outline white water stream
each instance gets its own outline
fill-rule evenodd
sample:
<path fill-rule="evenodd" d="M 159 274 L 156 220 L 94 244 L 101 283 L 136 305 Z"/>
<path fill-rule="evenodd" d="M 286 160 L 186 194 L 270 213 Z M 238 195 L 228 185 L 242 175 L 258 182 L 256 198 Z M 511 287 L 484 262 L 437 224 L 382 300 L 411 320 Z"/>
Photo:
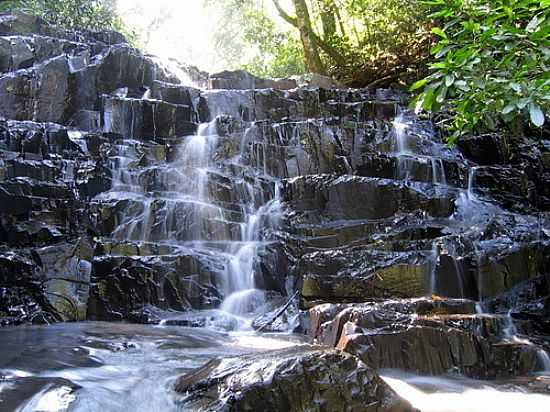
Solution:
<path fill-rule="evenodd" d="M 270 240 L 265 234 L 279 225 L 282 213 L 279 181 L 268 174 L 267 158 L 261 128 L 252 123 L 243 123 L 246 127 L 241 134 L 219 137 L 216 117 L 211 122 L 200 124 L 196 134 L 182 138 L 174 160 L 143 165 L 144 148 L 135 139 L 124 140 L 115 146 L 116 153 L 111 153 L 112 188 L 109 192 L 99 195 L 98 200 L 124 200 L 128 202 L 121 222 L 113 233 L 113 239 L 119 242 L 152 242 L 176 248 L 187 247 L 201 253 L 214 254 L 225 263 L 220 283 L 216 285 L 222 293 L 221 311 L 234 316 L 241 328 L 248 328 L 253 317 L 266 303 L 265 293 L 256 287 L 256 263 L 259 250 Z M 243 110 L 228 103 L 224 93 L 216 93 L 209 105 L 211 112 L 219 117 L 230 113 L 238 122 Z M 264 152 L 256 156 L 261 164 L 254 164 L 251 160 L 257 147 L 264 147 Z M 227 155 L 227 144 L 235 147 L 234 155 Z"/>
<path fill-rule="evenodd" d="M 507 391 L 490 385 L 486 382 L 447 377 L 419 377 L 411 375 L 401 374 L 391 375 L 383 376 L 384 380 L 401 396 L 408 400 L 414 407 L 423 412 L 516 412 L 520 411 L 545 412 L 550 412 L 550 396 L 541 394 L 531 394 L 515 391 Z"/>

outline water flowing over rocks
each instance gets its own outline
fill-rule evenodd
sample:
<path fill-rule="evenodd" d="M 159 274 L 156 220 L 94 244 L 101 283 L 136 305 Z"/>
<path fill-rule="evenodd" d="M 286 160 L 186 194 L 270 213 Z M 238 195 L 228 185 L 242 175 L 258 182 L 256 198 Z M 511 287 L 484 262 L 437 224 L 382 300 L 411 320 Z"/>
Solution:
<path fill-rule="evenodd" d="M 38 324 L 65 321 L 126 321 L 184 327 L 306 332 L 318 343 L 339 349 L 315 348 L 210 363 L 179 379 L 176 388 L 184 395 L 180 401 L 205 410 L 252 410 L 261 401 L 267 410 L 413 411 L 371 369 L 395 368 L 422 374 L 459 373 L 476 379 L 529 380 L 550 370 L 550 219 L 550 140 L 484 135 L 463 139 L 455 149 L 445 145 L 430 121 L 407 111 L 408 96 L 400 91 L 341 89 L 319 78 L 300 88 L 294 80 L 266 81 L 242 72 L 225 72 L 209 77 L 211 90 L 188 86 L 158 61 L 128 46 L 118 33 L 68 33 L 26 14 L 0 14 L 0 325 Z M 53 383 L 72 391 L 78 388 L 60 380 Z M 199 71 L 188 74 L 207 84 Z"/>

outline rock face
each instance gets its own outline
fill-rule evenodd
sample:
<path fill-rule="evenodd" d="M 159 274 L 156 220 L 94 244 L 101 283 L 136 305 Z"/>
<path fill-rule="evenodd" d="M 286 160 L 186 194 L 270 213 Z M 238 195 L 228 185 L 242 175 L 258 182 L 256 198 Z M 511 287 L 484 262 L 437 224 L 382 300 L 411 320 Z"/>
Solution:
<path fill-rule="evenodd" d="M 312 332 L 319 343 L 333 346 L 356 355 L 371 367 L 404 369 L 422 374 L 442 374 L 452 370 L 468 376 L 485 379 L 506 379 L 519 375 L 526 375 L 543 367 L 537 353 L 541 349 L 526 340 L 513 339 L 509 331 L 512 319 L 504 315 L 488 314 L 475 314 L 475 303 L 459 300 L 435 300 L 421 299 L 413 301 L 409 300 L 387 301 L 383 303 L 373 303 L 336 305 L 332 304 L 320 305 L 311 310 L 313 323 Z M 526 333 L 532 326 L 527 322 L 520 322 L 516 333 Z"/>
<path fill-rule="evenodd" d="M 468 138 L 452 149 L 443 144 L 431 122 L 406 111 L 408 96 L 391 90 L 362 90 L 312 86 L 294 88 L 295 83 L 266 81 L 244 73 L 223 73 L 210 77 L 211 90 L 188 87 L 155 60 L 130 47 L 115 33 L 67 33 L 28 15 L 0 14 L 0 323 L 5 324 L 91 319 L 151 322 L 167 311 L 191 312 L 184 322 L 193 323 L 195 311 L 222 307 L 229 312 L 264 314 L 253 323 L 260 328 L 267 324 L 265 312 L 276 313 L 290 291 L 299 290 L 299 305 L 269 327 L 276 331 L 289 326 L 311 308 L 312 326 L 301 323 L 318 341 L 353 354 L 370 367 L 396 367 L 423 373 L 442 373 L 453 369 L 480 378 L 506 378 L 540 369 L 549 325 L 550 226 L 549 219 L 550 140 L 546 138 L 510 140 L 493 134 Z M 317 400 L 290 391 L 284 378 L 274 394 L 261 385 L 241 397 L 229 397 L 244 408 L 260 395 L 278 403 L 288 396 L 309 406 Z M 339 365 L 336 374 L 345 374 L 348 363 L 370 375 L 359 360 L 331 352 L 322 358 Z M 313 371 L 299 386 L 304 391 L 330 370 L 315 376 L 315 361 L 307 356 L 288 364 Z M 229 393 L 238 392 L 238 382 L 224 376 L 207 384 Z M 284 375 L 283 365 L 274 361 L 268 367 Z M 353 409 L 355 398 L 338 399 Z M 205 84 L 203 73 L 188 72 Z M 339 395 L 329 391 L 327 403 Z"/>
<path fill-rule="evenodd" d="M 176 383 L 176 390 L 183 395 L 182 405 L 198 411 L 256 411 L 260 409 L 267 412 L 287 410 L 292 412 L 311 411 L 409 412 L 416 411 L 407 402 L 400 399 L 376 373 L 361 361 L 350 355 L 332 350 L 314 350 L 299 352 L 294 349 L 271 352 L 267 355 L 254 355 L 234 360 L 212 361 L 193 373 L 182 377 Z"/>

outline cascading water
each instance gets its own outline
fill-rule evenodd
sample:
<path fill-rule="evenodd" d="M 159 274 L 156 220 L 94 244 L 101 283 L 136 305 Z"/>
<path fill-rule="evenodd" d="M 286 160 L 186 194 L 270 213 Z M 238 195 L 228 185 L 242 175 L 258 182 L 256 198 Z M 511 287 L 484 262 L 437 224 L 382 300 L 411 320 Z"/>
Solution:
<path fill-rule="evenodd" d="M 278 182 L 275 183 L 274 197 L 264 205 L 248 214 L 246 221 L 241 227 L 242 244 L 237 245 L 231 258 L 227 273 L 226 297 L 221 306 L 221 310 L 237 315 L 241 315 L 252 312 L 264 303 L 265 299 L 264 292 L 255 288 L 254 265 L 262 237 L 262 230 L 264 223 L 274 228 L 278 223 L 278 218 L 281 213 L 280 187 Z"/>
<path fill-rule="evenodd" d="M 537 351 L 537 356 L 539 360 L 540 366 L 541 366 L 540 371 L 548 373 L 550 373 L 550 355 L 544 349 L 540 349 L 538 350 Z"/>
<path fill-rule="evenodd" d="M 423 127 L 413 115 L 405 111 L 401 110 L 392 123 L 392 135 L 394 139 L 394 154 L 397 158 L 397 169 L 396 177 L 404 180 L 409 185 L 413 185 L 419 190 L 426 190 L 421 184 L 431 183 L 435 191 L 446 193 L 453 188 L 448 184 L 444 160 L 450 153 L 451 159 L 456 156 L 455 152 L 451 151 L 437 139 L 431 127 Z M 434 296 L 438 294 L 437 273 L 440 252 L 437 244 L 433 244 L 431 250 L 427 251 L 429 262 L 429 294 Z M 461 296 L 464 296 L 464 283 L 462 270 L 454 259 L 453 261 Z"/>
<path fill-rule="evenodd" d="M 240 327 L 248 326 L 253 315 L 266 304 L 265 292 L 256 288 L 256 262 L 259 251 L 265 243 L 265 229 L 277 227 L 281 213 L 280 182 L 268 174 L 267 158 L 262 140 L 262 129 L 252 122 L 247 124 L 238 143 L 233 136 L 218 136 L 218 120 L 224 118 L 224 107 L 210 105 L 211 110 L 220 115 L 208 123 L 200 124 L 195 135 L 185 137 L 178 148 L 174 161 L 142 167 L 135 167 L 143 158 L 134 139 L 120 143 L 111 157 L 113 184 L 110 192 L 100 195 L 99 199 L 114 199 L 128 201 L 122 221 L 113 234 L 113 238 L 123 242 L 136 241 L 166 244 L 176 248 L 191 248 L 199 253 L 216 254 L 225 267 L 219 273 L 219 285 L 223 300 L 220 306 L 221 311 L 238 318 Z M 233 155 L 222 154 L 224 144 L 228 144 L 228 139 L 231 145 L 238 146 Z M 229 191 L 222 200 L 220 193 L 229 183 Z M 264 148 L 262 153 L 248 153 L 259 148 Z M 232 114 L 237 115 L 239 111 L 227 106 Z M 250 159 L 254 157 L 261 160 L 253 164 Z"/>
<path fill-rule="evenodd" d="M 456 208 L 452 218 L 459 227 L 474 227 L 483 225 L 488 221 L 498 212 L 498 208 L 480 198 L 476 192 L 476 179 L 479 167 L 461 161 L 457 152 L 438 142 L 434 135 L 429 131 L 420 130 L 413 117 L 409 117 L 406 112 L 401 111 L 393 122 L 393 132 L 395 152 L 398 167 L 397 176 L 406 181 L 410 185 L 415 185 L 420 190 L 424 190 L 420 183 L 432 183 L 434 190 L 447 191 L 456 191 L 457 197 L 455 204 Z M 502 319 L 501 336 L 502 341 L 506 343 L 524 345 L 534 347 L 540 370 L 547 371 L 550 366 L 550 358 L 545 350 L 541 348 L 537 349 L 535 345 L 527 339 L 518 336 L 519 332 L 509 311 Z M 435 242 L 427 252 L 429 275 L 429 295 L 440 295 L 438 266 L 441 250 Z M 466 188 L 455 187 L 448 181 L 445 169 L 445 161 L 462 163 L 466 167 L 467 179 L 467 184 Z M 456 283 L 460 298 L 466 298 L 465 271 L 457 259 L 461 255 L 455 251 L 453 247 L 445 247 L 445 253 L 450 255 L 454 272 L 457 278 Z M 484 283 L 482 274 L 477 275 L 479 299 L 475 306 L 475 313 L 480 316 L 492 316 L 486 312 L 483 303 Z M 478 245 L 474 244 L 474 256 L 479 259 Z M 429 165 L 430 173 L 422 173 L 418 171 Z"/>

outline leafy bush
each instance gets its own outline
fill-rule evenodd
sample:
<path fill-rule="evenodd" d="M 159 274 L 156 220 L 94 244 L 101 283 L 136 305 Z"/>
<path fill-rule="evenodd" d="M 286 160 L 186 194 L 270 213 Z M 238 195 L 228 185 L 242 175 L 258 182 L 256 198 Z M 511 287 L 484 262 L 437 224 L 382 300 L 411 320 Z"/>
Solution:
<path fill-rule="evenodd" d="M 21 1 L 17 0 L 5 0 L 0 2 L 0 12 L 8 11 L 16 8 L 20 6 Z"/>
<path fill-rule="evenodd" d="M 58 25 L 70 30 L 86 30 L 97 31 L 114 30 L 123 33 L 131 43 L 135 42 L 137 36 L 128 29 L 114 11 L 101 0 L 21 0 L 19 1 L 11 1 L 5 7 L 5 9 L 19 9 L 41 17 L 51 24 Z"/>
<path fill-rule="evenodd" d="M 433 0 L 425 2 L 436 9 L 432 16 L 445 24 L 432 30 L 440 40 L 431 50 L 435 61 L 430 67 L 433 73 L 412 85 L 411 90 L 423 89 L 415 103 L 424 109 L 436 111 L 444 106 L 450 109 L 453 116 L 449 141 L 452 145 L 462 134 L 491 131 L 506 123 L 513 132 L 519 132 L 527 119 L 532 126 L 539 127 L 543 125 L 550 106 L 550 70 L 548 66 L 550 54 L 550 0 Z"/>
<path fill-rule="evenodd" d="M 330 72 L 340 78 L 358 86 L 367 85 L 376 81 L 379 85 L 381 80 L 386 79 L 391 82 L 399 81 L 399 77 L 410 71 L 413 78 L 426 73 L 425 65 L 428 58 L 432 37 L 430 33 L 431 22 L 428 16 L 429 9 L 421 2 L 413 0 L 344 0 L 341 14 L 349 30 L 337 40 L 337 46 L 346 57 L 346 68 L 340 67 L 333 62 Z"/>

